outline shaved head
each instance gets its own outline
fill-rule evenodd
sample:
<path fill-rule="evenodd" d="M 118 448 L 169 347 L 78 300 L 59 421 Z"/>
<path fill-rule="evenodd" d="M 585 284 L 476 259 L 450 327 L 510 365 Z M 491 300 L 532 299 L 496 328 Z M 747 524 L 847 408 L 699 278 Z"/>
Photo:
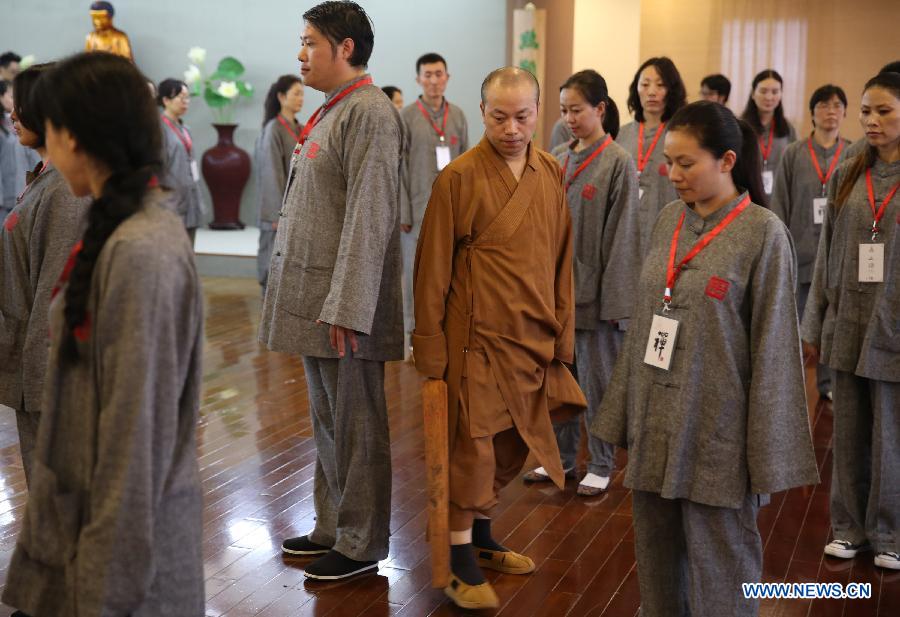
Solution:
<path fill-rule="evenodd" d="M 535 103 L 539 103 L 540 92 L 540 88 L 536 77 L 530 72 L 520 68 L 508 66 L 494 70 L 484 79 L 481 88 L 481 96 L 482 104 L 486 104 L 489 91 L 495 87 L 510 88 L 515 88 L 526 84 L 533 89 Z"/>

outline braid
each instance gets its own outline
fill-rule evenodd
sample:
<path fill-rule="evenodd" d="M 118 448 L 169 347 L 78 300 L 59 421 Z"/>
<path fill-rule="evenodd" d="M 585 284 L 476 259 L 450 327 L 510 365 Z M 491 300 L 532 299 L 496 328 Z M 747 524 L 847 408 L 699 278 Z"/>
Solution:
<path fill-rule="evenodd" d="M 94 266 L 107 240 L 122 222 L 140 209 L 148 184 L 154 172 L 150 166 L 133 170 L 115 173 L 108 178 L 104 186 L 102 196 L 93 201 L 88 213 L 88 226 L 82 239 L 82 248 L 78 254 L 68 282 L 65 297 L 66 302 L 64 312 L 67 331 L 63 346 L 64 357 L 75 360 L 78 355 L 75 339 L 76 329 L 90 319 L 87 310 Z"/>

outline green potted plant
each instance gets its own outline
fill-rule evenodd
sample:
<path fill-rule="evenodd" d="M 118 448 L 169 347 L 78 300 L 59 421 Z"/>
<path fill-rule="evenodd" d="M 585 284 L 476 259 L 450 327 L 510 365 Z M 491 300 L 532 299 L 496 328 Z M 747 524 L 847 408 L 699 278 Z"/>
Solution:
<path fill-rule="evenodd" d="M 238 125 L 233 122 L 234 109 L 239 100 L 252 97 L 254 92 L 252 85 L 242 79 L 245 69 L 241 62 L 229 55 L 222 59 L 213 73 L 205 75 L 206 49 L 194 46 L 187 54 L 192 63 L 183 75 L 193 97 L 202 96 L 213 114 L 213 124 L 218 136 L 218 143 L 204 153 L 201 160 L 202 172 L 213 200 L 214 219 L 210 225 L 212 229 L 243 229 L 244 225 L 239 219 L 239 213 L 241 197 L 250 175 L 250 155 L 234 143 L 234 132 Z"/>

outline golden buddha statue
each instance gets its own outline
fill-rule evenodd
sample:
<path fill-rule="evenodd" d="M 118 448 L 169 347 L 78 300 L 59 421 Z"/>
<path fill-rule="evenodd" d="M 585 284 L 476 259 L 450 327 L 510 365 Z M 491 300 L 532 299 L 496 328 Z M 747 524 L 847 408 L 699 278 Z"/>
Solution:
<path fill-rule="evenodd" d="M 94 31 L 86 36 L 85 51 L 103 51 L 124 57 L 130 60 L 134 60 L 129 40 L 125 33 L 113 27 L 112 20 L 115 12 L 111 2 L 99 1 L 91 4 L 90 10 Z"/>

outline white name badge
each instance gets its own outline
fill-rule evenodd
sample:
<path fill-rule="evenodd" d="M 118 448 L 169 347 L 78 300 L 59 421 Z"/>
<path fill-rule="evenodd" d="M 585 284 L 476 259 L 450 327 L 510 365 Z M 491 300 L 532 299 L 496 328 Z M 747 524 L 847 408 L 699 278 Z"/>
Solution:
<path fill-rule="evenodd" d="M 764 191 L 767 194 L 771 194 L 773 189 L 774 181 L 774 172 L 770 170 L 766 170 L 762 172 L 762 179 Z"/>
<path fill-rule="evenodd" d="M 884 244 L 868 243 L 870 244 L 860 244 L 859 249 L 859 282 L 870 282 L 879 283 L 884 281 Z"/>
<path fill-rule="evenodd" d="M 436 156 L 437 168 L 439 171 L 444 169 L 451 161 L 451 154 L 449 146 L 436 146 Z"/>
<path fill-rule="evenodd" d="M 195 160 L 192 160 L 190 164 L 191 170 L 191 174 L 194 181 L 197 182 L 200 180 L 200 176 L 198 164 Z"/>
<path fill-rule="evenodd" d="M 651 326 L 650 333 L 645 353 L 644 362 L 652 366 L 668 371 L 670 368 L 674 352 L 679 324 L 676 320 L 659 315 L 654 315 Z"/>
<path fill-rule="evenodd" d="M 813 198 L 813 212 L 814 224 L 822 225 L 824 221 L 827 204 L 827 197 Z"/>

